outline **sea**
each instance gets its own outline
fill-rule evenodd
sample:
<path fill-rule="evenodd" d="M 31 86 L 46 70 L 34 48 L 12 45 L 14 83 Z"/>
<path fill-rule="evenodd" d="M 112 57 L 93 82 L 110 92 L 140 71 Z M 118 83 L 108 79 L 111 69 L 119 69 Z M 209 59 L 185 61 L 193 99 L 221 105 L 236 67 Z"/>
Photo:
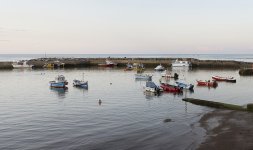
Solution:
<path fill-rule="evenodd" d="M 206 139 L 206 130 L 200 125 L 199 121 L 204 114 L 215 110 L 216 109 L 190 104 L 181 100 L 184 98 L 196 98 L 241 105 L 245 105 L 249 103 L 253 103 L 252 94 L 253 77 L 249 76 L 248 77 L 240 76 L 237 69 L 214 69 L 169 68 L 170 73 L 179 73 L 179 81 L 183 81 L 194 85 L 194 92 L 186 91 L 180 94 L 164 92 L 158 96 L 144 91 L 145 81 L 135 79 L 136 71 L 124 71 L 124 68 L 105 68 L 93 67 L 91 68 L 55 69 L 24 69 L 0 70 L 0 139 L 0 149 L 14 150 L 18 149 L 25 150 L 43 149 L 50 150 L 148 150 L 168 150 L 197 149 L 200 143 Z M 196 83 L 196 79 L 211 80 L 212 75 L 228 76 L 232 76 L 238 79 L 236 83 L 219 82 L 217 88 L 199 87 Z M 56 76 L 61 74 L 65 76 L 69 83 L 68 89 L 55 89 L 49 87 L 49 82 L 55 79 Z M 158 85 L 162 82 L 174 84 L 176 80 L 161 78 L 161 72 L 156 72 L 152 69 L 146 69 L 145 73 L 153 75 L 152 80 Z M 24 59 L 43 57 L 38 55 L 1 55 L 1 60 Z M 87 80 L 89 85 L 88 89 L 77 88 L 72 86 L 73 79 Z M 51 55 L 49 57 L 87 57 L 88 55 Z M 242 59 L 247 60 L 253 56 L 250 55 L 246 56 L 234 56 L 234 59 Z M 110 57 L 130 57 L 131 55 L 110 55 Z M 108 55 L 90 55 L 88 57 L 109 57 Z M 189 57 L 194 55 L 174 55 L 174 57 L 180 56 Z M 154 57 L 154 55 L 143 55 L 149 57 Z M 133 55 L 136 57 L 141 57 L 142 55 Z M 99 105 L 99 99 L 103 102 Z"/>
<path fill-rule="evenodd" d="M 43 58 L 47 57 L 50 58 L 56 58 L 54 57 L 61 58 L 105 58 L 109 57 L 124 58 L 124 57 L 131 58 L 194 58 L 202 60 L 230 60 L 248 62 L 253 62 L 253 54 L 0 54 L 0 61 L 9 61 L 26 60 L 38 58 Z"/>

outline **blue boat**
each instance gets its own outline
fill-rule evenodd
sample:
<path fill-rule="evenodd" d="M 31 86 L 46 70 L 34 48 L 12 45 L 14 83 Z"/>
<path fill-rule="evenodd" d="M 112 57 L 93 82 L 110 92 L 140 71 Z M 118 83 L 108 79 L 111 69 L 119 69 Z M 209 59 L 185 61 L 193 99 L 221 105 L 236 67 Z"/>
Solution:
<path fill-rule="evenodd" d="M 83 88 L 88 88 L 88 81 L 77 80 L 73 80 L 73 86 Z"/>
<path fill-rule="evenodd" d="M 148 81 L 147 83 L 146 81 L 145 91 L 155 93 L 159 93 L 163 91 L 163 89 L 158 86 L 153 82 L 152 81 Z"/>
<path fill-rule="evenodd" d="M 76 80 L 78 79 L 73 80 L 73 86 L 81 88 L 85 88 L 88 89 L 88 81 L 84 81 L 84 72 L 83 74 L 83 80 Z"/>
<path fill-rule="evenodd" d="M 185 84 L 187 83 L 176 81 L 178 82 L 175 82 L 178 87 L 183 89 L 187 89 L 192 91 L 194 87 L 194 85 L 190 84 Z"/>
<path fill-rule="evenodd" d="M 55 79 L 55 81 L 50 81 L 49 84 L 50 82 L 50 87 L 55 88 L 65 88 L 66 86 L 67 85 L 68 85 L 67 79 L 66 81 L 65 78 L 63 75 L 58 75 Z"/>

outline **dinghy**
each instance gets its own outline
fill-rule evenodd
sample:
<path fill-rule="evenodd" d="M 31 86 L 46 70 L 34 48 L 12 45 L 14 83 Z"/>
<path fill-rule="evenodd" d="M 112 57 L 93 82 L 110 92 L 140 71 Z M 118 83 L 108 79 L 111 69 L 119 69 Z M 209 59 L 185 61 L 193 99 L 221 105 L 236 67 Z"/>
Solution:
<path fill-rule="evenodd" d="M 165 69 L 161 64 L 159 65 L 155 68 L 153 69 L 156 71 L 164 71 Z"/>
<path fill-rule="evenodd" d="M 137 79 L 142 80 L 150 80 L 148 81 L 152 80 L 152 75 L 146 74 L 142 74 L 138 73 L 140 74 L 135 74 L 135 79 L 139 80 Z"/>
<path fill-rule="evenodd" d="M 218 85 L 218 84 L 215 80 L 211 82 L 210 80 L 206 81 L 201 80 L 197 80 L 197 85 L 200 86 L 204 86 L 213 87 L 217 87 Z"/>
<path fill-rule="evenodd" d="M 217 81 L 222 81 L 231 82 L 235 83 L 236 81 L 237 80 L 233 77 L 224 77 L 218 76 L 214 76 L 211 78 Z"/>
<path fill-rule="evenodd" d="M 175 82 L 178 87 L 181 88 L 193 91 L 194 85 L 190 84 L 187 84 L 183 82 L 178 81 L 176 82 Z"/>
<path fill-rule="evenodd" d="M 145 91 L 155 93 L 159 93 L 163 91 L 163 89 L 158 86 L 153 82 L 152 81 L 148 81 L 147 83 L 146 81 Z"/>

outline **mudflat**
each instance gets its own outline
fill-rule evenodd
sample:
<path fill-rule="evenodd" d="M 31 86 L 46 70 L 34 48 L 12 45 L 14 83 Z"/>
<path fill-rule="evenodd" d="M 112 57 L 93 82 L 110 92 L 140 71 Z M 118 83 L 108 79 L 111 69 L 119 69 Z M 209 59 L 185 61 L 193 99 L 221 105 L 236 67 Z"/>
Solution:
<path fill-rule="evenodd" d="M 234 150 L 252 150 L 253 148 L 253 114 L 252 112 L 248 112 L 229 110 L 218 110 L 218 109 L 204 115 L 200 120 L 200 124 L 206 131 L 206 138 L 204 142 L 202 142 L 198 149 L 203 150 L 227 150 L 225 149 Z"/>

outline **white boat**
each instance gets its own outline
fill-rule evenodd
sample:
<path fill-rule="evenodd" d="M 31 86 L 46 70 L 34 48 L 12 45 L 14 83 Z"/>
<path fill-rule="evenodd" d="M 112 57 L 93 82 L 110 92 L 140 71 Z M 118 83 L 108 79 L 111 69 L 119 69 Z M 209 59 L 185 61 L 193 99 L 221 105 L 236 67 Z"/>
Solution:
<path fill-rule="evenodd" d="M 135 79 L 144 80 L 152 80 L 152 75 L 146 74 L 135 74 Z"/>
<path fill-rule="evenodd" d="M 88 81 L 78 80 L 73 80 L 73 86 L 83 88 L 88 88 Z"/>
<path fill-rule="evenodd" d="M 112 67 L 117 66 L 117 63 L 115 63 L 111 61 L 108 59 L 106 59 L 105 62 L 105 64 L 98 64 L 99 66 L 104 67 Z"/>
<path fill-rule="evenodd" d="M 173 78 L 172 74 L 166 70 L 162 72 L 161 75 L 163 77 L 169 78 Z"/>
<path fill-rule="evenodd" d="M 146 81 L 146 86 L 144 87 L 145 89 L 145 91 L 155 93 L 159 93 L 164 90 L 158 86 L 153 82 L 152 81 L 148 81 L 147 83 Z"/>
<path fill-rule="evenodd" d="M 172 63 L 172 67 L 190 67 L 191 65 L 191 63 L 187 61 L 180 61 L 177 59 Z"/>
<path fill-rule="evenodd" d="M 161 64 L 159 65 L 155 68 L 154 69 L 154 70 L 159 71 L 164 71 L 165 69 Z"/>
<path fill-rule="evenodd" d="M 68 83 L 64 76 L 62 75 L 58 75 L 55 79 L 54 81 L 50 81 L 49 84 L 50 82 L 50 87 L 57 88 L 65 88 L 66 86 L 67 84 L 68 86 Z"/>
<path fill-rule="evenodd" d="M 187 89 L 188 90 L 193 91 L 194 85 L 185 83 L 186 82 L 180 81 L 176 81 L 178 82 L 175 82 L 178 87 L 183 89 Z"/>
<path fill-rule="evenodd" d="M 84 72 L 83 75 L 83 80 L 75 80 L 77 79 L 73 80 L 73 86 L 83 88 L 88 88 L 88 81 L 84 81 Z"/>
<path fill-rule="evenodd" d="M 26 62 L 28 61 L 20 61 L 16 62 L 13 62 L 12 64 L 13 68 L 32 68 L 33 66 L 34 65 L 30 65 Z"/>

